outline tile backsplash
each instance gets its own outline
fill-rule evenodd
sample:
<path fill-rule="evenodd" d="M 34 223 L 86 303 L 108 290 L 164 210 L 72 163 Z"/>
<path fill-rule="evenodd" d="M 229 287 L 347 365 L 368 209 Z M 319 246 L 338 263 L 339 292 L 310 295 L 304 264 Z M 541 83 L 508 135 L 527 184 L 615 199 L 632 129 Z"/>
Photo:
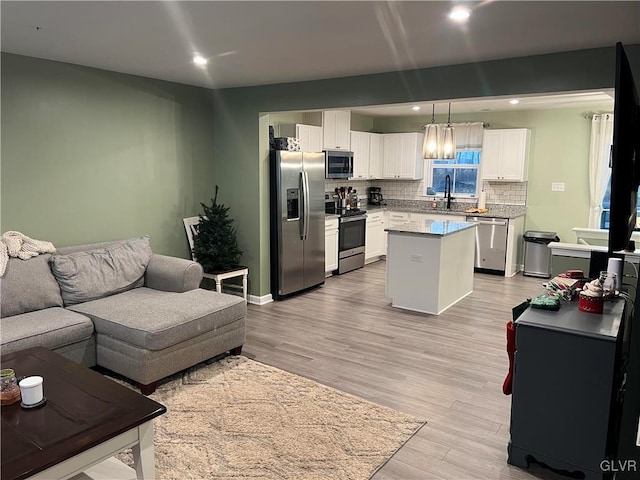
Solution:
<path fill-rule="evenodd" d="M 426 201 L 428 197 L 423 196 L 424 186 L 424 181 L 372 180 L 325 180 L 325 191 L 334 191 L 335 187 L 351 186 L 358 191 L 361 198 L 366 198 L 368 186 L 378 186 L 382 188 L 382 194 L 385 199 Z M 486 202 L 492 204 L 517 205 L 526 205 L 527 195 L 527 182 L 507 182 L 483 181 L 483 188 L 486 193 Z M 468 203 L 476 203 L 476 198 L 460 198 L 456 201 Z"/>
<path fill-rule="evenodd" d="M 483 181 L 483 188 L 486 193 L 486 202 L 494 204 L 526 205 L 528 182 L 505 182 Z"/>

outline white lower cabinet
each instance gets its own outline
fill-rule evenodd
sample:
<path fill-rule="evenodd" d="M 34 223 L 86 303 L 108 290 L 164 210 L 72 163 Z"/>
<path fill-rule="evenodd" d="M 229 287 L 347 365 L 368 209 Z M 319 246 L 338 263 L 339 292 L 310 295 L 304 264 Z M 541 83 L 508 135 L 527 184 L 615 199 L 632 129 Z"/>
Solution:
<path fill-rule="evenodd" d="M 367 213 L 366 226 L 365 255 L 365 263 L 369 263 L 378 260 L 381 256 L 385 255 L 385 243 L 384 220 L 384 215 L 382 211 L 378 212 L 372 213 Z"/>
<path fill-rule="evenodd" d="M 524 252 L 524 242 L 523 238 L 524 232 L 524 224 L 525 216 L 509 219 L 507 233 L 506 263 L 505 264 L 505 276 L 510 277 L 523 270 Z"/>
<path fill-rule="evenodd" d="M 329 275 L 338 268 L 338 251 L 339 247 L 338 242 L 338 228 L 339 230 L 338 217 L 334 218 L 329 218 L 325 219 L 325 273 Z"/>

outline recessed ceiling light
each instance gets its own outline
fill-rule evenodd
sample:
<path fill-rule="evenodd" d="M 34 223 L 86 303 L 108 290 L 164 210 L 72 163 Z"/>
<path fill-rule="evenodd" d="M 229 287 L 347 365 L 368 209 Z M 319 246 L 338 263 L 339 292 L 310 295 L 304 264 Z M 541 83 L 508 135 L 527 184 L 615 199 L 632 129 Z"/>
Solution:
<path fill-rule="evenodd" d="M 203 66 L 207 64 L 208 62 L 208 60 L 200 55 L 197 54 L 193 56 L 193 61 L 196 65 Z"/>
<path fill-rule="evenodd" d="M 468 8 L 461 6 L 456 6 L 449 12 L 449 18 L 457 23 L 465 23 L 469 19 L 471 12 Z"/>
<path fill-rule="evenodd" d="M 418 111 L 422 108 L 419 106 L 413 106 L 412 109 L 414 111 Z"/>
<path fill-rule="evenodd" d="M 513 105 L 519 104 L 519 100 L 517 99 L 513 99 L 508 102 Z"/>

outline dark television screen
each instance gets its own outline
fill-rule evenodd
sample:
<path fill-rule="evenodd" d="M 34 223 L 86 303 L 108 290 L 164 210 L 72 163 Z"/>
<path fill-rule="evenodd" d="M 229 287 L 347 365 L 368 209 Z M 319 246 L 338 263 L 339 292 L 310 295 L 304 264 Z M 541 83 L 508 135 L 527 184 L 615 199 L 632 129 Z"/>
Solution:
<path fill-rule="evenodd" d="M 638 185 L 640 178 L 638 170 L 640 162 L 640 123 L 638 118 L 640 107 L 631 68 L 623 47 L 621 43 L 616 43 L 616 50 L 615 95 L 613 141 L 611 163 L 611 198 L 608 248 L 609 252 L 622 250 L 626 248 L 636 224 L 637 199 Z"/>

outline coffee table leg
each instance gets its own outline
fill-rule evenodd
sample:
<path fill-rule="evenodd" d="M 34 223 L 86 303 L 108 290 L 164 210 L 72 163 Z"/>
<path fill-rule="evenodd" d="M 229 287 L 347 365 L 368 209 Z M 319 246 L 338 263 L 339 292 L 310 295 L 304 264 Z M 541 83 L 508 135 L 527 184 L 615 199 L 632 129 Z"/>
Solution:
<path fill-rule="evenodd" d="M 137 428 L 138 432 L 139 443 L 132 447 L 133 458 L 135 467 L 136 475 L 139 480 L 155 479 L 154 440 L 154 435 L 153 424 L 151 421 L 143 424 Z"/>

